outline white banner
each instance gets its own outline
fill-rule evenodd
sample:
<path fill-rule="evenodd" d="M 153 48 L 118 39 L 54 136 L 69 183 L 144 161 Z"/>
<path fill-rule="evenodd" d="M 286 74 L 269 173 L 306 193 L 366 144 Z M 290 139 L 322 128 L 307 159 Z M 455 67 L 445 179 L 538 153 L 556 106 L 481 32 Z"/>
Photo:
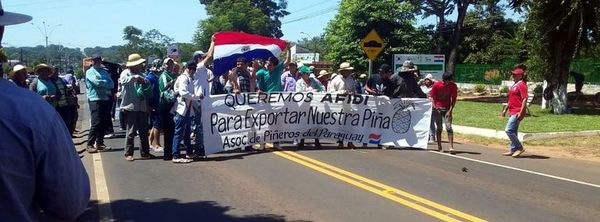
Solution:
<path fill-rule="evenodd" d="M 431 113 L 431 102 L 426 99 L 390 99 L 384 96 L 375 97 L 368 95 L 351 95 L 320 93 L 281 92 L 283 93 L 259 93 L 210 96 L 205 98 L 202 102 L 203 116 L 204 146 L 207 154 L 239 148 L 255 144 L 295 140 L 305 138 L 309 139 L 314 138 L 352 142 L 359 146 L 363 143 L 389 145 L 400 147 L 427 148 Z"/>

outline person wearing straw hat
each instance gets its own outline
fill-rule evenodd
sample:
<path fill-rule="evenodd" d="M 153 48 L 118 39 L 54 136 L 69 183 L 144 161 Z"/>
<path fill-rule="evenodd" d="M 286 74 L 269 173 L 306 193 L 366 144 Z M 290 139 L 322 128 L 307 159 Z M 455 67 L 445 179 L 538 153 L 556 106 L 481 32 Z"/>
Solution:
<path fill-rule="evenodd" d="M 50 77 L 54 70 L 51 66 L 42 63 L 35 66 L 34 68 L 34 72 L 38 77 L 32 81 L 29 87 L 33 91 L 41 95 L 43 99 L 50 103 L 53 107 L 57 108 L 57 100 L 62 96 L 60 92 Z"/>
<path fill-rule="evenodd" d="M 329 93 L 346 94 L 354 94 L 356 91 L 356 81 L 352 73 L 354 69 L 348 62 L 344 62 L 340 64 L 338 71 L 340 73 L 334 77 L 329 84 L 327 92 Z M 343 141 L 338 139 L 338 147 L 343 149 Z M 349 142 L 347 147 L 354 149 L 355 147 L 353 143 Z"/>
<path fill-rule="evenodd" d="M 318 73 L 320 74 L 316 77 L 321 84 L 324 88 L 324 89 L 328 89 L 327 88 L 331 73 L 330 73 L 326 70 L 322 70 Z"/>
<path fill-rule="evenodd" d="M 27 82 L 27 67 L 19 64 L 13 67 L 11 72 L 9 72 L 8 76 L 8 80 L 12 83 L 20 87 L 24 88 L 28 88 Z"/>
<path fill-rule="evenodd" d="M 88 176 L 65 125 L 54 109 L 38 95 L 30 91 L 17 86 L 0 77 L 0 136 L 0 164 L 1 191 L 0 206 L 0 221 L 37 221 L 41 219 L 49 221 L 74 221 L 87 207 L 90 196 L 90 186 Z M 4 32 L 4 26 L 13 25 L 30 21 L 30 16 L 4 11 L 0 0 L 0 43 Z"/>
<path fill-rule="evenodd" d="M 94 55 L 92 58 L 92 64 L 85 73 L 85 83 L 87 91 L 87 96 L 90 113 L 91 123 L 86 148 L 88 153 L 95 153 L 99 150 L 103 150 L 107 148 L 104 142 L 104 137 L 111 120 L 110 114 L 112 106 L 111 102 L 111 91 L 114 87 L 114 83 L 109 73 L 102 67 L 102 58 L 98 55 Z"/>
<path fill-rule="evenodd" d="M 126 64 L 127 69 L 123 70 L 119 78 L 119 82 L 123 88 L 121 93 L 122 99 L 119 109 L 125 113 L 126 123 L 125 158 L 128 161 L 134 161 L 133 155 L 134 153 L 134 140 L 138 132 L 141 145 L 140 150 L 141 159 L 152 159 L 156 157 L 150 153 L 148 130 L 148 109 L 147 102 L 137 94 L 137 87 L 145 87 L 150 83 L 142 74 L 143 64 L 146 60 L 142 58 L 139 54 L 135 53 L 128 56 L 128 60 Z"/>

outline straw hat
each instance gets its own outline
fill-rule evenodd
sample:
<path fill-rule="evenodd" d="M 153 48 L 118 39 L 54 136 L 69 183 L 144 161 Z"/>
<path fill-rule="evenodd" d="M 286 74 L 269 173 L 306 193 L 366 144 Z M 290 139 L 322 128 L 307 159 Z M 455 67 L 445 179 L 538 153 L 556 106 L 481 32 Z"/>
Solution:
<path fill-rule="evenodd" d="M 351 70 L 355 69 L 349 64 L 351 63 L 345 62 L 344 62 L 340 64 L 340 69 L 339 67 L 338 71 L 347 70 Z"/>
<path fill-rule="evenodd" d="M 26 69 L 27 67 L 20 64 L 16 65 L 15 65 L 12 70 L 12 72 L 17 72 L 21 70 Z"/>
<path fill-rule="evenodd" d="M 400 72 L 405 72 L 414 71 L 418 70 L 418 68 L 412 61 L 408 60 L 404 61 L 402 66 Z"/>
<path fill-rule="evenodd" d="M 359 79 L 363 79 L 367 77 L 367 74 L 363 74 L 365 73 L 359 75 Z"/>
<path fill-rule="evenodd" d="M 128 60 L 126 64 L 127 67 L 131 67 L 144 63 L 146 60 L 142 58 L 139 54 L 135 53 L 128 56 Z"/>
<path fill-rule="evenodd" d="M 332 74 L 328 72 L 325 70 L 321 70 L 319 73 L 318 77 L 316 78 L 321 78 L 325 76 Z"/>
<path fill-rule="evenodd" d="M 3 9 L 1 1 L 0 2 L 0 26 L 4 26 L 13 25 L 19 24 L 31 21 L 32 17 L 27 15 L 16 13 L 8 12 Z"/>
<path fill-rule="evenodd" d="M 51 74 L 53 72 L 53 68 L 50 66 L 46 64 L 42 63 L 43 64 L 39 64 L 35 66 L 34 70 L 35 74 L 36 72 L 37 74 L 40 69 L 48 69 Z"/>

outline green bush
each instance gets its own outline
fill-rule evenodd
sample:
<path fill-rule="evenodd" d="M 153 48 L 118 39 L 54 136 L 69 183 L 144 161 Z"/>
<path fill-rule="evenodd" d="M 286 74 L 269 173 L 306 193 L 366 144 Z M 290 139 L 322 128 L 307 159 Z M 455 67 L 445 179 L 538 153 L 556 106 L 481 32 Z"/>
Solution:
<path fill-rule="evenodd" d="M 502 86 L 500 90 L 500 93 L 508 93 L 508 87 L 506 86 Z"/>
<path fill-rule="evenodd" d="M 484 84 L 476 84 L 475 86 L 474 84 L 473 91 L 477 93 L 482 93 L 486 91 L 487 86 Z"/>
<path fill-rule="evenodd" d="M 533 92 L 537 94 L 539 94 L 543 92 L 543 86 L 541 84 L 537 84 L 534 88 Z"/>

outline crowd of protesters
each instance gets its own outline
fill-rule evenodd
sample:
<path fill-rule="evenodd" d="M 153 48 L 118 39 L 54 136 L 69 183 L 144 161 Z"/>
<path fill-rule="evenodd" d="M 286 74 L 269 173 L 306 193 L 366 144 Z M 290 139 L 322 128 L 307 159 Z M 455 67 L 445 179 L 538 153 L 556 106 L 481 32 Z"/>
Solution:
<path fill-rule="evenodd" d="M 217 94 L 263 92 L 325 92 L 343 94 L 365 94 L 395 98 L 429 98 L 433 104 L 429 139 L 429 143 L 437 143 L 438 150 L 442 151 L 442 130 L 446 128 L 450 153 L 454 153 L 452 114 L 457 98 L 458 87 L 454 82 L 452 73 L 444 73 L 441 80 L 435 80 L 431 74 L 421 74 L 417 66 L 409 60 L 405 61 L 398 72 L 394 72 L 390 65 L 384 64 L 379 67 L 378 72 L 369 76 L 365 74 L 355 75 L 353 66 L 347 62 L 341 63 L 335 74 L 321 69 L 317 76 L 312 67 L 291 62 L 289 50 L 283 63 L 273 56 L 264 61 L 257 59 L 249 61 L 242 57 L 238 58 L 235 66 L 230 71 L 217 76 L 212 73 L 211 65 L 214 48 L 214 42 L 207 52 L 196 51 L 190 62 L 179 62 L 177 58 L 169 58 L 146 61 L 140 54 L 131 54 L 126 62 L 120 65 L 104 61 L 100 55 L 92 56 L 90 65 L 85 68 L 84 84 L 86 88 L 91 120 L 86 150 L 91 153 L 109 149 L 103 141 L 114 137 L 113 124 L 117 111 L 121 129 L 126 131 L 125 148 L 125 160 L 134 161 L 134 139 L 139 136 L 141 160 L 157 158 L 149 151 L 164 152 L 163 159 L 178 163 L 188 163 L 196 159 L 204 157 L 201 102 L 205 92 L 213 95 Z M 25 66 L 15 65 L 8 78 L 17 86 L 27 88 L 37 93 L 55 108 L 62 118 L 72 136 L 77 118 L 79 84 L 69 69 L 64 75 L 58 75 L 57 70 L 45 64 L 40 64 L 34 67 L 35 78 L 28 78 Z M 522 153 L 522 148 L 515 135 L 522 116 L 517 117 L 522 107 L 513 101 L 509 110 L 512 116 L 507 126 L 507 133 L 511 139 L 510 155 Z M 208 80 L 210 89 L 202 89 L 200 80 Z M 514 76 L 523 75 L 523 68 L 512 71 Z M 299 148 L 304 148 L 305 143 L 303 138 L 296 143 Z M 316 148 L 321 148 L 321 143 L 317 138 L 314 143 Z M 508 100 L 522 101 L 512 95 Z M 355 148 L 354 143 L 348 143 L 346 147 Z M 343 141 L 338 141 L 338 147 L 344 147 Z M 518 84 L 518 90 L 522 91 L 522 84 Z M 244 149 L 254 149 L 251 145 Z M 180 154 L 183 149 L 186 155 Z M 265 144 L 260 144 L 262 150 Z M 277 141 L 274 146 L 279 147 Z"/>

